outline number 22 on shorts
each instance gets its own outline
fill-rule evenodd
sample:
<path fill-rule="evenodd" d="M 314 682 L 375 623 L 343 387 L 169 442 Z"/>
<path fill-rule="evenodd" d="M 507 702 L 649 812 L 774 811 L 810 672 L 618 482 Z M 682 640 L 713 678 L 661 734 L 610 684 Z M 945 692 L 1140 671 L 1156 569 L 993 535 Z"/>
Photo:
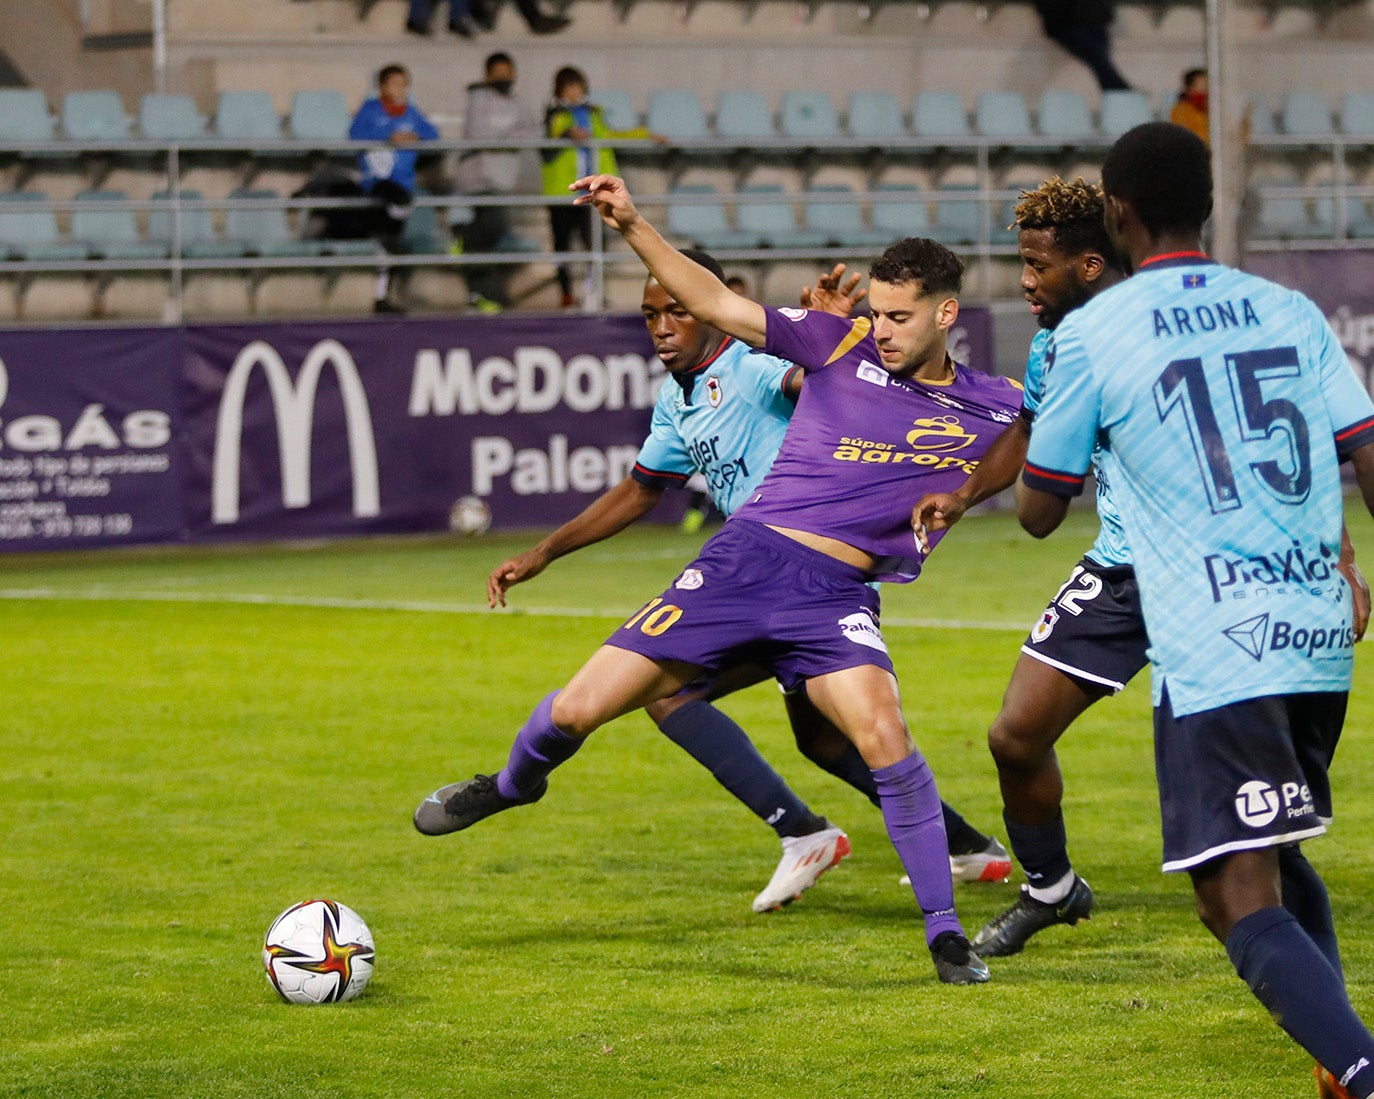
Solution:
<path fill-rule="evenodd" d="M 649 636 L 658 636 L 664 633 L 681 618 L 683 612 L 681 608 L 671 604 L 664 604 L 661 597 L 655 597 L 634 616 L 625 623 L 623 629 L 632 630 L 637 624 L 641 632 Z"/>

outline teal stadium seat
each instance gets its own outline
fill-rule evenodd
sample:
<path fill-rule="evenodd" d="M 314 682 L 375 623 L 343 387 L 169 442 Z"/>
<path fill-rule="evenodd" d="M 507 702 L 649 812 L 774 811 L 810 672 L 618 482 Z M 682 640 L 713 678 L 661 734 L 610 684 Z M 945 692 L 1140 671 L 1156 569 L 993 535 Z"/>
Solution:
<path fill-rule="evenodd" d="M 123 102 L 117 92 L 108 90 L 71 92 L 64 97 L 62 112 L 63 130 L 69 139 L 81 142 L 125 141 L 131 138 L 131 120 L 125 112 Z"/>
<path fill-rule="evenodd" d="M 170 142 L 196 140 L 204 137 L 206 120 L 197 110 L 193 101 L 189 96 L 175 95 L 145 95 L 140 102 L 139 127 L 143 135 L 150 139 Z"/>
<path fill-rule="evenodd" d="M 270 95 L 262 91 L 226 91 L 220 93 L 215 114 L 215 130 L 219 137 L 229 140 L 250 142 L 263 140 L 274 141 L 281 139 L 280 122 Z"/>
<path fill-rule="evenodd" d="M 950 140 L 964 140 L 971 136 L 968 114 L 958 93 L 953 91 L 928 91 L 919 93 L 914 97 L 912 128 L 914 135 L 933 144 L 940 144 Z"/>
<path fill-rule="evenodd" d="M 1132 90 L 1110 90 L 1102 92 L 1100 128 L 1103 136 L 1114 139 L 1138 125 L 1152 121 L 1152 116 L 1148 99 L 1143 92 Z"/>
<path fill-rule="evenodd" d="M 602 108 L 604 121 L 611 130 L 631 130 L 640 127 L 639 117 L 632 104 L 630 94 L 626 91 L 618 89 L 605 89 L 595 93 L 594 102 Z"/>
<path fill-rule="evenodd" d="M 291 234 L 284 209 L 277 207 L 248 208 L 244 207 L 230 207 L 226 213 L 225 239 L 242 246 L 247 254 L 267 257 L 320 255 L 324 249 L 319 242 L 295 239 Z M 281 198 L 274 190 L 237 188 L 229 193 L 229 199 L 247 199 L 264 200 Z"/>
<path fill-rule="evenodd" d="M 414 206 L 405 222 L 400 235 L 401 250 L 409 254 L 420 255 L 435 255 L 448 253 L 451 241 L 441 228 L 438 218 L 438 208 L 431 206 Z M 429 197 L 429 192 L 417 186 L 415 197 Z M 375 247 L 371 241 L 365 241 L 370 247 Z M 465 210 L 472 211 L 471 206 Z M 467 220 L 472 220 L 470 215 Z"/>
<path fill-rule="evenodd" d="M 737 209 L 737 221 L 740 231 L 748 236 L 753 244 L 763 247 L 797 248 L 810 247 L 822 247 L 826 243 L 824 235 L 798 228 L 794 211 L 794 203 L 779 184 L 747 185 L 740 189 L 740 196 L 775 197 L 775 201 L 741 202 Z"/>
<path fill-rule="evenodd" d="M 1261 189 L 1258 222 L 1255 235 L 1260 239 L 1299 240 L 1316 239 L 1331 234 L 1329 225 L 1324 228 L 1309 214 L 1307 202 L 1304 198 L 1280 194 L 1264 193 Z"/>
<path fill-rule="evenodd" d="M 842 185 L 812 186 L 812 192 L 827 196 L 805 200 L 803 204 L 803 219 L 804 231 L 822 237 L 825 244 L 835 246 L 884 246 L 890 242 L 890 237 L 885 233 L 865 227 L 860 203 L 850 187 Z"/>
<path fill-rule="evenodd" d="M 334 89 L 301 90 L 294 94 L 287 124 L 289 135 L 297 140 L 308 141 L 336 142 L 347 140 L 352 115 L 342 92 Z"/>
<path fill-rule="evenodd" d="M 39 261 L 61 261 L 87 259 L 89 254 L 86 245 L 73 241 L 63 241 L 60 236 L 55 216 L 51 209 L 37 206 L 46 201 L 46 196 L 36 191 L 0 193 L 0 247 L 6 258 Z"/>
<path fill-rule="evenodd" d="M 1281 129 L 1286 135 L 1323 138 L 1333 136 L 1335 131 L 1330 111 L 1322 97 L 1311 92 L 1292 92 L 1286 98 L 1281 111 Z"/>
<path fill-rule="evenodd" d="M 979 95 L 975 110 L 975 130 L 981 137 L 998 139 L 1004 144 L 1013 145 L 1017 139 L 1032 137 L 1032 131 L 1028 109 L 1023 96 L 1018 92 L 984 92 Z"/>
<path fill-rule="evenodd" d="M 72 212 L 71 235 L 77 241 L 86 245 L 92 254 L 101 258 L 115 260 L 135 260 L 165 257 L 168 253 L 167 247 L 157 242 L 140 240 L 133 209 L 76 209 Z M 75 202 L 103 204 L 128 201 L 127 193 L 116 190 L 84 190 L 75 196 Z"/>
<path fill-rule="evenodd" d="M 908 136 L 903 120 L 900 104 L 892 94 L 885 92 L 855 92 L 850 96 L 846 111 L 847 130 L 853 137 L 874 139 L 880 141 L 904 138 Z"/>
<path fill-rule="evenodd" d="M 202 207 L 183 207 L 180 216 L 181 253 L 185 258 L 229 259 L 241 257 L 246 253 L 243 244 L 222 240 L 216 234 L 209 209 Z M 173 216 L 170 206 L 163 206 L 150 211 L 148 235 L 149 239 L 165 246 L 170 254 L 174 239 Z M 203 198 L 201 191 L 186 189 L 179 192 L 182 202 L 200 202 Z M 157 202 L 171 199 L 171 191 L 163 189 L 150 196 Z"/>
<path fill-rule="evenodd" d="M 936 190 L 935 220 L 928 234 L 930 238 L 945 244 L 968 245 L 975 243 L 979 238 L 979 204 L 976 198 L 978 188 L 974 185 L 945 185 Z"/>
<path fill-rule="evenodd" d="M 909 185 L 895 184 L 880 184 L 872 190 L 875 197 L 871 210 L 871 222 L 875 231 L 885 236 L 888 242 L 905 237 L 929 236 L 930 224 L 928 205 L 923 192 Z"/>
<path fill-rule="evenodd" d="M 780 131 L 783 136 L 798 140 L 823 140 L 838 137 L 839 127 L 835 109 L 827 93 L 822 90 L 789 90 L 783 94 L 780 116 Z"/>
<path fill-rule="evenodd" d="M 705 111 L 695 91 L 687 89 L 659 89 L 652 94 L 646 119 L 646 127 L 652 132 L 661 134 L 676 142 L 709 138 L 709 133 Z"/>
<path fill-rule="evenodd" d="M 1344 96 L 1340 112 L 1340 131 L 1347 136 L 1374 143 L 1374 92 L 1349 92 Z"/>
<path fill-rule="evenodd" d="M 1273 111 L 1260 95 L 1252 95 L 1245 100 L 1246 111 L 1249 123 L 1251 137 L 1262 137 L 1276 135 L 1277 129 Z"/>
<path fill-rule="evenodd" d="M 28 88 L 0 88 L 0 142 L 6 143 L 21 142 L 41 142 L 52 141 L 54 137 L 54 122 L 42 91 Z"/>
<path fill-rule="evenodd" d="M 1039 132 L 1042 136 L 1061 139 L 1069 143 L 1086 141 L 1095 135 L 1091 116 L 1086 100 L 1078 92 L 1056 89 L 1046 89 L 1040 100 L 1037 115 Z"/>
<path fill-rule="evenodd" d="M 749 141 L 762 138 L 769 139 L 777 136 L 766 101 L 760 92 L 745 90 L 724 90 L 718 95 L 715 122 L 716 133 L 721 137 Z"/>
<path fill-rule="evenodd" d="M 707 251 L 723 249 L 752 247 L 756 241 L 730 225 L 724 204 L 718 201 L 711 202 L 691 201 L 693 197 L 719 199 L 719 191 L 709 184 L 680 185 L 671 190 L 666 221 L 669 234 L 674 237 L 687 240 Z"/>

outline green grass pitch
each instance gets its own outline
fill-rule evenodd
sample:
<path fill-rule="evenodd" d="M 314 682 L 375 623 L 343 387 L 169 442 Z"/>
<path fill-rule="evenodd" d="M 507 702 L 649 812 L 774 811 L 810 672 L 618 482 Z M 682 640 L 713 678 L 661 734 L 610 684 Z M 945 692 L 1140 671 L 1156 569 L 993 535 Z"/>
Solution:
<path fill-rule="evenodd" d="M 145 551 L 5 559 L 0 591 L 4 723 L 0 735 L 1 1096 L 102 1096 L 821 1097 L 1310 1097 L 1310 1062 L 1264 1015 L 1193 915 L 1187 880 L 1160 875 L 1146 677 L 1091 712 L 1062 743 L 1072 854 L 1100 900 L 1091 922 L 1043 934 L 1021 957 L 993 961 L 993 983 L 976 989 L 939 986 L 924 947 L 916 908 L 874 808 L 795 753 L 775 689 L 759 686 L 725 704 L 807 801 L 850 831 L 855 855 L 787 911 L 758 917 L 748 907 L 780 854 L 774 837 L 639 714 L 611 724 L 553 779 L 547 799 L 442 840 L 417 836 L 409 813 L 435 785 L 500 765 L 515 729 L 540 695 L 562 683 L 616 623 L 669 582 L 700 541 L 648 527 L 579 553 L 512 593 L 519 614 L 484 611 L 484 575 L 528 538 L 382 540 L 325 546 Z M 1064 533 L 1035 544 L 1005 515 L 967 520 L 915 585 L 885 588 L 885 622 L 912 727 L 948 798 L 978 824 L 1001 831 L 999 794 L 983 738 L 1025 631 L 1091 538 L 1091 517 L 1075 515 Z M 1308 851 L 1330 884 L 1355 1005 L 1374 1018 L 1374 947 L 1368 899 L 1374 878 L 1374 683 L 1363 651 L 1335 780 L 1339 823 Z M 279 1003 L 258 961 L 262 932 L 288 903 L 330 895 L 359 910 L 376 935 L 379 968 L 366 995 L 348 1005 L 306 1009 Z M 1013 899 L 1015 885 L 958 886 L 961 914 L 971 932 Z M 1374 524 L 1351 512 L 1355 541 L 1374 555 Z"/>

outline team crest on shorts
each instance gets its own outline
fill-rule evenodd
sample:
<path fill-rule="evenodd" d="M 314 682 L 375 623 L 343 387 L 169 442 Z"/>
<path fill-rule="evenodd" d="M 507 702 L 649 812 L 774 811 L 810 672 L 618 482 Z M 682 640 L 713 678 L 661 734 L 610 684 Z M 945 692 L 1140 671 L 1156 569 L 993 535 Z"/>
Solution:
<path fill-rule="evenodd" d="M 847 640 L 886 653 L 888 649 L 883 639 L 877 623 L 870 611 L 863 610 L 839 619 L 838 624 Z"/>
<path fill-rule="evenodd" d="M 1058 610 L 1052 606 L 1046 609 L 1041 618 L 1031 630 L 1031 639 L 1032 643 L 1038 643 L 1048 638 L 1051 634 L 1059 618 Z"/>
<path fill-rule="evenodd" d="M 704 577 L 700 570 L 688 567 L 675 582 L 674 587 L 683 590 L 698 590 L 704 585 Z"/>

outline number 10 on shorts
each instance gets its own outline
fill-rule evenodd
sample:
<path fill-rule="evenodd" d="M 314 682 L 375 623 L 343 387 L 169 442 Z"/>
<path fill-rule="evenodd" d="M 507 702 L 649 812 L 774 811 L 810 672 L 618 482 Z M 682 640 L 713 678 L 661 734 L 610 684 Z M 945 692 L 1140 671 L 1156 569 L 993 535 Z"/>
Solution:
<path fill-rule="evenodd" d="M 664 604 L 662 597 L 655 597 L 634 616 L 625 623 L 623 630 L 633 630 L 637 625 L 641 633 L 650 636 L 658 636 L 664 633 L 681 618 L 683 612 L 681 608 L 671 604 Z"/>

